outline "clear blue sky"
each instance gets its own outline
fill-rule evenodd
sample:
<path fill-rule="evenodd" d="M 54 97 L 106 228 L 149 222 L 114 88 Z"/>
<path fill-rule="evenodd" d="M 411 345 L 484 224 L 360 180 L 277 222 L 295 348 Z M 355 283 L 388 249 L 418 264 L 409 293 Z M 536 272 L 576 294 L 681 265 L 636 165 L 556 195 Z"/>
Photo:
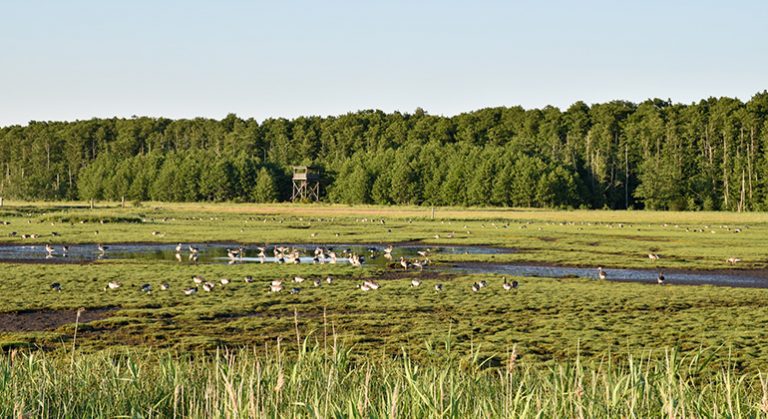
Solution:
<path fill-rule="evenodd" d="M 7 0 L 0 9 L 0 126 L 35 120 L 67 120 L 117 116 L 145 115 L 177 118 L 201 116 L 220 118 L 231 112 L 260 121 L 268 117 L 337 114 L 371 108 L 409 112 L 420 106 L 432 114 L 451 115 L 484 107 L 521 105 L 528 108 L 550 104 L 563 108 L 580 99 L 590 103 L 619 99 L 639 101 L 653 96 L 685 103 L 712 96 L 729 96 L 747 100 L 755 93 L 768 88 L 768 1 L 364 1 L 282 1 L 260 2 L 232 1 L 45 1 Z"/>

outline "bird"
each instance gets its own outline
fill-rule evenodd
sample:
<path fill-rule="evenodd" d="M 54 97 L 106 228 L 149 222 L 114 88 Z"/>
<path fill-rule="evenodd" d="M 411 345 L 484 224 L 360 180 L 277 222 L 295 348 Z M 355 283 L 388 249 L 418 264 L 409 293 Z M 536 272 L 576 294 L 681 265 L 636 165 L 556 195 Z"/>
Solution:
<path fill-rule="evenodd" d="M 326 283 L 329 284 L 331 284 L 333 282 L 333 278 L 330 276 L 329 275 L 326 279 Z"/>
<path fill-rule="evenodd" d="M 183 245 L 182 243 L 178 243 L 175 249 L 176 251 L 176 253 L 181 253 L 182 249 L 183 249 Z"/>
<path fill-rule="evenodd" d="M 473 292 L 479 292 L 481 287 L 478 283 L 474 283 L 471 288 Z"/>
<path fill-rule="evenodd" d="M 213 290 L 215 286 L 213 283 L 209 282 L 205 282 L 203 285 L 203 289 L 208 292 L 212 291 Z"/>
<path fill-rule="evenodd" d="M 199 248 L 191 245 L 188 246 L 189 251 L 193 254 L 197 254 L 199 252 Z"/>
<path fill-rule="evenodd" d="M 67 255 L 68 257 L 69 247 L 70 246 L 65 245 L 63 245 L 62 248 L 62 255 L 66 257 Z"/>
<path fill-rule="evenodd" d="M 273 281 L 273 282 L 270 287 L 270 292 L 279 292 L 283 290 L 283 287 L 280 281 Z"/>
<path fill-rule="evenodd" d="M 49 244 L 45 244 L 45 249 L 49 257 L 53 256 L 55 250 L 53 246 Z"/>
<path fill-rule="evenodd" d="M 436 283 L 434 287 L 435 291 L 439 292 L 443 291 L 443 285 L 439 283 L 437 285 Z"/>
<path fill-rule="evenodd" d="M 482 288 L 487 287 L 487 281 L 483 280 L 481 280 L 478 284 L 478 286 Z"/>
<path fill-rule="evenodd" d="M 59 282 L 55 282 L 50 285 L 51 290 L 59 292 L 61 292 L 62 288 L 61 284 Z"/>
<path fill-rule="evenodd" d="M 665 277 L 663 273 L 664 272 L 659 272 L 658 275 L 657 279 L 657 283 L 660 285 L 663 285 L 665 282 Z"/>
<path fill-rule="evenodd" d="M 230 279 L 226 278 L 222 278 L 221 277 L 220 282 L 222 285 L 226 285 L 230 283 Z"/>
<path fill-rule="evenodd" d="M 140 288 L 142 292 L 146 293 L 150 293 L 152 288 L 150 284 L 146 283 L 142 285 L 141 286 Z"/>
<path fill-rule="evenodd" d="M 726 258 L 726 262 L 732 265 L 734 265 L 739 262 L 741 262 L 741 258 L 731 257 L 727 259 Z"/>
<path fill-rule="evenodd" d="M 315 287 L 320 287 L 322 282 L 320 278 L 315 278 L 317 279 L 314 279 L 313 283 Z"/>
<path fill-rule="evenodd" d="M 366 292 L 371 290 L 372 289 L 368 286 L 367 282 L 365 282 L 361 285 L 357 285 L 357 289 L 358 288 L 362 291 Z"/>
<path fill-rule="evenodd" d="M 170 286 L 169 285 L 169 284 L 165 282 L 160 284 L 160 289 L 163 290 L 168 290 Z"/>
<path fill-rule="evenodd" d="M 509 290 L 513 289 L 513 285 L 511 283 L 507 282 L 506 277 L 503 277 L 504 281 L 502 285 L 504 289 L 505 290 L 509 291 Z"/>
<path fill-rule="evenodd" d="M 376 281 L 368 279 L 370 280 L 364 280 L 364 285 L 365 285 L 371 290 L 375 290 L 379 288 L 380 288 L 380 286 Z"/>
<path fill-rule="evenodd" d="M 195 287 L 191 287 L 183 290 L 184 294 L 187 295 L 191 295 L 197 292 L 199 288 Z"/>
<path fill-rule="evenodd" d="M 421 285 L 421 281 L 419 279 L 415 278 L 413 280 L 412 278 L 411 285 L 413 287 L 417 287 Z"/>
<path fill-rule="evenodd" d="M 402 266 L 404 270 L 407 270 L 410 265 L 405 259 L 404 257 L 401 257 L 399 262 L 401 266 Z"/>
<path fill-rule="evenodd" d="M 303 277 L 295 276 L 293 280 L 295 281 L 293 282 L 299 283 L 303 282 L 305 279 Z"/>
<path fill-rule="evenodd" d="M 194 275 L 192 278 L 193 282 L 196 284 L 201 284 L 205 281 L 203 277 L 199 275 Z"/>
<path fill-rule="evenodd" d="M 114 290 L 120 288 L 122 284 L 116 281 L 110 281 L 105 288 L 105 290 L 108 289 Z"/>
<path fill-rule="evenodd" d="M 649 253 L 648 256 L 649 259 L 652 260 L 658 260 L 660 258 L 658 254 L 653 253 Z"/>
<path fill-rule="evenodd" d="M 107 246 L 103 246 L 102 244 L 98 244 L 97 247 L 98 250 L 102 255 L 106 253 L 106 249 L 107 250 L 110 248 Z"/>
<path fill-rule="evenodd" d="M 290 290 L 290 294 L 298 294 L 301 290 L 300 288 L 296 287 L 295 287 Z"/>
<path fill-rule="evenodd" d="M 601 268 L 603 267 L 598 267 L 598 277 L 600 280 L 604 280 L 607 279 L 607 276 L 606 272 Z"/>
<path fill-rule="evenodd" d="M 252 283 L 254 282 L 254 278 L 253 277 L 249 275 L 250 276 L 245 276 L 244 281 L 247 283 Z"/>

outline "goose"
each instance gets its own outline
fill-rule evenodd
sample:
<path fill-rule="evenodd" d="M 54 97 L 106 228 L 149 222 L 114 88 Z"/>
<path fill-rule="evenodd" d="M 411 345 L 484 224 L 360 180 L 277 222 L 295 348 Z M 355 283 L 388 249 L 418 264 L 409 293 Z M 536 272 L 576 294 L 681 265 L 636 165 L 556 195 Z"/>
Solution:
<path fill-rule="evenodd" d="M 601 280 L 605 280 L 607 279 L 607 275 L 605 271 L 601 268 L 603 267 L 598 267 L 598 278 Z"/>
<path fill-rule="evenodd" d="M 371 290 L 371 288 L 365 282 L 361 285 L 357 285 L 357 288 L 361 290 L 362 291 L 366 292 Z"/>
<path fill-rule="evenodd" d="M 170 287 L 168 283 L 166 282 L 160 284 L 160 289 L 166 291 L 164 290 L 169 290 Z"/>
<path fill-rule="evenodd" d="M 415 278 L 416 279 L 412 279 L 411 284 L 412 287 L 417 287 L 421 285 L 421 281 L 419 279 Z"/>
<path fill-rule="evenodd" d="M 402 266 L 404 270 L 407 270 L 410 265 L 405 259 L 404 257 L 401 257 L 399 262 L 401 266 Z"/>
<path fill-rule="evenodd" d="M 320 278 L 315 278 L 317 279 L 314 279 L 313 283 L 315 287 L 320 287 L 322 282 Z"/>
<path fill-rule="evenodd" d="M 188 246 L 189 251 L 193 254 L 197 254 L 199 252 L 199 248 L 191 245 Z"/>
<path fill-rule="evenodd" d="M 502 283 L 503 289 L 508 291 L 512 289 L 513 287 L 513 285 L 511 283 L 507 282 L 506 278 L 502 278 L 504 279 L 503 285 Z"/>
<path fill-rule="evenodd" d="M 270 282 L 272 286 L 277 286 L 282 284 L 283 281 L 281 280 L 274 280 Z"/>
<path fill-rule="evenodd" d="M 55 250 L 53 246 L 49 244 L 46 244 L 45 247 L 45 251 L 47 252 L 48 256 L 53 256 Z"/>
<path fill-rule="evenodd" d="M 213 283 L 209 282 L 205 282 L 203 285 L 203 289 L 208 292 L 210 292 L 214 289 L 215 285 Z"/>
<path fill-rule="evenodd" d="M 252 283 L 254 282 L 254 278 L 251 276 L 245 276 L 244 281 L 244 282 L 248 283 Z"/>
<path fill-rule="evenodd" d="M 478 283 L 474 283 L 471 288 L 472 291 L 475 292 L 479 292 L 481 288 L 481 287 Z"/>
<path fill-rule="evenodd" d="M 222 278 L 221 277 L 220 282 L 222 285 L 226 285 L 230 283 L 230 279 L 226 278 Z"/>
<path fill-rule="evenodd" d="M 372 280 L 367 280 L 363 283 L 371 290 L 376 290 L 380 288 L 380 286 L 376 281 Z"/>
<path fill-rule="evenodd" d="M 334 251 L 330 251 L 328 254 L 330 261 L 331 264 L 336 264 L 337 262 L 337 256 L 335 252 Z"/>
<path fill-rule="evenodd" d="M 329 275 L 326 279 L 326 283 L 329 284 L 331 284 L 333 282 L 333 278 L 330 276 Z"/>
<path fill-rule="evenodd" d="M 657 277 L 657 283 L 660 285 L 664 285 L 665 281 L 665 277 L 663 273 L 664 272 L 659 272 L 658 276 Z"/>
<path fill-rule="evenodd" d="M 423 270 L 424 265 L 421 261 L 417 260 L 416 260 L 411 263 L 411 265 L 414 267 L 418 268 L 420 271 Z"/>
<path fill-rule="evenodd" d="M 487 287 L 487 281 L 483 280 L 479 282 L 478 285 L 481 288 Z"/>
<path fill-rule="evenodd" d="M 178 243 L 175 249 L 177 254 L 181 252 L 183 248 L 183 244 L 182 243 Z"/>
<path fill-rule="evenodd" d="M 184 294 L 188 296 L 194 294 L 198 292 L 198 288 L 196 287 L 191 287 L 183 290 Z"/>
<path fill-rule="evenodd" d="M 419 250 L 421 251 L 417 251 L 417 254 L 423 257 L 427 257 L 428 251 L 424 250 Z"/>
<path fill-rule="evenodd" d="M 739 262 L 741 262 L 741 258 L 731 257 L 727 259 L 726 258 L 726 262 L 732 265 L 734 265 Z"/>
<path fill-rule="evenodd" d="M 147 283 L 142 285 L 141 286 L 140 288 L 142 292 L 147 293 L 151 293 L 152 288 L 150 284 Z"/>
<path fill-rule="evenodd" d="M 192 263 L 197 263 L 199 259 L 199 255 L 196 253 L 191 253 L 189 256 L 189 261 L 194 262 Z"/>
<path fill-rule="evenodd" d="M 392 245 L 388 245 L 384 250 L 385 255 L 391 255 L 391 254 L 393 250 L 393 246 Z"/>
<path fill-rule="evenodd" d="M 107 246 L 103 246 L 102 244 L 98 244 L 97 247 L 98 250 L 102 255 L 106 253 L 106 249 L 107 250 L 110 248 Z"/>
<path fill-rule="evenodd" d="M 110 281 L 105 288 L 105 290 L 108 289 L 114 290 L 120 288 L 122 284 L 116 281 Z"/>
<path fill-rule="evenodd" d="M 257 247 L 257 249 L 259 252 L 256 256 L 260 258 L 265 257 L 265 253 L 266 249 L 265 247 Z"/>
<path fill-rule="evenodd" d="M 58 292 L 61 292 L 62 288 L 61 284 L 59 282 L 55 282 L 50 285 L 51 290 Z"/>
<path fill-rule="evenodd" d="M 660 258 L 658 254 L 653 253 L 649 253 L 648 256 L 649 259 L 652 260 L 658 260 Z"/>
<path fill-rule="evenodd" d="M 439 284 L 435 284 L 434 289 L 438 292 L 442 292 L 443 290 L 443 285 L 438 283 Z"/>
<path fill-rule="evenodd" d="M 297 283 L 301 283 L 301 282 L 305 281 L 305 278 L 297 276 L 295 276 L 293 280 Z"/>
<path fill-rule="evenodd" d="M 199 275 L 196 275 L 192 276 L 192 279 L 195 284 L 201 284 L 205 281 L 203 277 Z"/>
<path fill-rule="evenodd" d="M 290 290 L 290 294 L 299 294 L 301 290 L 301 288 L 295 287 Z"/>
<path fill-rule="evenodd" d="M 65 245 L 63 245 L 62 248 L 62 255 L 66 257 L 67 255 L 68 257 L 69 247 L 70 246 Z"/>

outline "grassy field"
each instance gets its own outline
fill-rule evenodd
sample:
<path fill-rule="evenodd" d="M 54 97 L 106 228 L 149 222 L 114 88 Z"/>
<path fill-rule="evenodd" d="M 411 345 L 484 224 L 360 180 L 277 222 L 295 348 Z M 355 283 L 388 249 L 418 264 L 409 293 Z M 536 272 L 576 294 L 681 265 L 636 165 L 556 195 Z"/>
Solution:
<path fill-rule="evenodd" d="M 765 269 L 767 261 L 768 219 L 764 214 L 506 210 L 436 208 L 433 220 L 431 208 L 346 207 L 325 205 L 145 204 L 139 207 L 101 204 L 93 210 L 82 204 L 8 202 L 0 211 L 0 243 L 240 242 L 246 244 L 327 243 L 413 243 L 424 246 L 462 244 L 512 248 L 514 252 L 486 255 L 434 255 L 435 266 L 420 273 L 383 267 L 354 268 L 347 265 L 205 264 L 109 259 L 85 264 L 0 264 L 0 346 L 26 360 L 15 363 L 6 354 L 4 369 L 16 380 L 34 380 L 42 373 L 52 395 L 67 385 L 67 374 L 95 389 L 101 385 L 88 365 L 117 380 L 133 368 L 107 360 L 116 357 L 145 371 L 133 396 L 112 396 L 120 412 L 153 416 L 142 397 L 155 401 L 164 415 L 176 408 L 188 415 L 245 413 L 256 399 L 261 414 L 312 416 L 322 407 L 320 415 L 385 416 L 394 408 L 407 416 L 448 408 L 435 401 L 435 379 L 445 365 L 455 391 L 446 416 L 480 415 L 501 417 L 542 410 L 546 416 L 622 416 L 634 411 L 636 416 L 696 415 L 704 411 L 760 413 L 764 395 L 759 372 L 768 370 L 767 289 L 636 284 L 575 279 L 519 278 L 520 289 L 505 292 L 499 275 L 466 275 L 438 269 L 441 264 L 457 262 L 527 262 L 590 266 L 694 269 Z M 316 288 L 304 282 L 298 295 L 268 292 L 270 281 L 301 276 L 312 279 L 332 275 L 336 281 Z M 246 369 L 258 359 L 270 378 L 261 384 L 272 387 L 278 370 L 285 368 L 286 391 L 276 401 L 274 392 L 252 389 L 254 371 Z M 195 274 L 216 282 L 226 276 L 233 283 L 187 297 L 183 292 Z M 329 401 L 328 395 L 358 387 L 362 379 L 371 385 L 370 404 L 350 397 Z M 333 383 L 323 388 L 296 386 L 297 374 L 314 374 Z M 328 370 L 335 359 L 330 348 L 343 347 L 351 363 L 347 370 Z M 199 375 L 201 380 L 177 399 L 177 381 L 186 375 Z M 234 361 L 206 356 L 224 348 L 245 352 Z M 239 369 L 235 395 L 224 376 L 233 362 Z M 365 278 L 379 281 L 381 289 L 364 293 L 355 287 Z M 503 374 L 513 350 L 519 371 L 511 378 Z M 216 394 L 220 399 L 197 405 L 189 394 Z M 98 403 L 72 404 L 70 412 L 94 412 Z M 402 361 L 403 353 L 424 373 L 414 378 Z M 3 416 L 30 408 L 27 401 L 18 406 L 5 404 Z M 176 375 L 149 385 L 145 381 L 170 370 Z M 572 399 L 578 382 L 591 401 Z M 475 294 L 470 285 L 483 279 L 490 285 Z M 675 374 L 695 358 L 695 373 Z M 500 400 L 480 394 L 485 387 L 504 395 Z M 470 394 L 480 401 L 474 405 L 455 400 Z M 121 281 L 121 289 L 103 290 L 108 281 Z M 156 358 L 141 355 L 149 349 L 163 349 Z M 155 287 L 149 295 L 138 289 L 145 282 Z M 61 293 L 49 290 L 53 281 L 63 284 Z M 743 260 L 733 267 L 724 262 L 730 256 Z M 668 363 L 670 350 L 683 359 Z M 424 281 L 418 289 L 411 286 L 413 277 Z M 402 404 L 391 403 L 396 387 Z M 659 261 L 650 261 L 647 253 L 659 253 Z M 628 360 L 644 363 L 634 371 Z M 440 294 L 432 287 L 439 282 L 445 286 Z M 679 401 L 700 391 L 701 398 Z M 248 274 L 256 279 L 250 285 L 242 280 Z M 646 384 L 652 393 L 635 393 Z M 163 281 L 171 286 L 166 292 L 158 289 Z M 6 380 L 0 391 L 13 391 Z M 23 240 L 22 233 L 40 236 Z M 276 361 L 278 352 L 289 361 Z"/>

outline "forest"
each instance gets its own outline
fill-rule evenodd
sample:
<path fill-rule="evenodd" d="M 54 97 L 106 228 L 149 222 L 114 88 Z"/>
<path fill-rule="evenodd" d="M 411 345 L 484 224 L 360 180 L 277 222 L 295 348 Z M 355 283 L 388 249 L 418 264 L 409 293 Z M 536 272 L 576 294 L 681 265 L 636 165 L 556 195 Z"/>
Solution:
<path fill-rule="evenodd" d="M 38 122 L 0 128 L 0 197 L 28 200 L 81 200 L 274 202 L 291 199 L 291 165 L 315 165 L 322 170 L 322 201 L 352 204 L 393 204 L 573 208 L 759 211 L 768 209 L 768 92 L 762 91 L 746 102 L 732 98 L 711 98 L 687 105 L 653 98 L 637 104 L 623 100 L 590 105 L 578 101 L 565 110 L 550 106 L 530 110 L 518 106 L 487 108 L 452 116 L 434 116 L 418 108 L 412 113 L 363 110 L 338 116 L 265 119 L 261 123 L 231 114 L 220 120 L 201 118 L 176 120 L 150 117 L 95 119 L 70 122 Z"/>

